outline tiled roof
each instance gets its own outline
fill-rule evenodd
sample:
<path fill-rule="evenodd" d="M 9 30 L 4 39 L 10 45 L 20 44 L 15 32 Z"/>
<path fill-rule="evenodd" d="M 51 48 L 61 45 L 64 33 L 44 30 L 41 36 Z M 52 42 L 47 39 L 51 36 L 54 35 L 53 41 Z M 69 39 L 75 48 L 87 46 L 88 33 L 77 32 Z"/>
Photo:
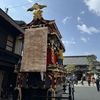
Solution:
<path fill-rule="evenodd" d="M 24 29 L 23 31 L 19 25 L 18 27 L 18 24 L 7 14 L 0 8 L 0 16 L 6 20 L 11 24 L 17 29 L 21 32 L 24 33 Z M 1 23 L 1 22 L 0 21 L 0 23 Z"/>
<path fill-rule="evenodd" d="M 20 20 L 14 20 L 17 24 L 21 26 L 26 24 L 24 21 Z"/>
<path fill-rule="evenodd" d="M 88 65 L 87 56 L 64 56 L 63 63 L 65 65 L 69 64 L 82 65 Z"/>

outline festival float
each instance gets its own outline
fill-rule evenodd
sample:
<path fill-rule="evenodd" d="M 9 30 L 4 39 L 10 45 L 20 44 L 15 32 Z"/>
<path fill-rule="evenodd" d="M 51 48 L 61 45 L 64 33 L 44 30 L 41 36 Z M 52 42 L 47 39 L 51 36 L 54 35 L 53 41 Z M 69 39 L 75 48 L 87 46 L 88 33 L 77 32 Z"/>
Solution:
<path fill-rule="evenodd" d="M 62 37 L 57 26 L 55 22 L 55 20 L 47 20 L 42 17 L 42 13 L 43 13 L 42 9 L 48 6 L 44 5 L 43 5 L 36 3 L 26 11 L 33 11 L 33 20 L 29 23 L 22 26 L 22 27 L 25 31 L 24 36 L 22 33 L 19 37 L 19 41 L 23 44 L 22 53 L 23 51 L 22 58 L 18 63 L 19 64 L 15 66 L 15 71 L 14 71 L 18 76 L 17 85 L 15 88 L 15 94 L 16 94 L 15 98 L 21 100 L 27 100 L 25 99 L 32 100 L 37 100 L 36 98 L 34 99 L 34 97 L 44 96 L 48 96 L 57 97 L 61 96 L 63 92 L 63 85 L 67 84 L 66 83 L 66 71 L 63 66 L 63 64 L 62 63 L 59 67 L 58 59 L 59 53 L 58 53 L 61 48 L 62 52 L 62 56 L 65 51 L 65 48 L 62 42 Z M 62 61 L 64 60 L 62 59 L 61 59 Z M 40 99 L 42 99 L 41 97 Z M 43 100 L 45 100 L 44 98 Z"/>

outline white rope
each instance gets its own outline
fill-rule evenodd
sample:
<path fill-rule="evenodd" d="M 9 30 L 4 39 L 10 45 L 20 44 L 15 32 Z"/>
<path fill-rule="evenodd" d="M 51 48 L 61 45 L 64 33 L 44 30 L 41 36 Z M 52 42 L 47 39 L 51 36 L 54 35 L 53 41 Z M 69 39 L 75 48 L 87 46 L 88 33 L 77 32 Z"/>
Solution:
<path fill-rule="evenodd" d="M 55 91 L 53 88 L 49 88 L 47 92 L 47 97 L 48 95 L 49 90 L 51 93 L 52 91 L 52 95 L 50 96 L 55 97 L 56 96 Z M 55 98 L 52 98 L 52 100 L 55 100 Z M 48 100 L 48 99 L 47 98 L 47 100 Z"/>
<path fill-rule="evenodd" d="M 19 87 L 15 87 L 14 90 L 18 90 L 19 91 L 18 98 L 19 96 L 19 100 L 23 99 L 22 98 L 21 88 Z"/>

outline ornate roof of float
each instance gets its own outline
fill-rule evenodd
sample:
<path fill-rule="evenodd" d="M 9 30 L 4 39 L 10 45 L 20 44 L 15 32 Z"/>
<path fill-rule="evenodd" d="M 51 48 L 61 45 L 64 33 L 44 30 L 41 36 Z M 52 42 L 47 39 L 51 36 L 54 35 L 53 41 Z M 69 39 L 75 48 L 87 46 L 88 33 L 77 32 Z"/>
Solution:
<path fill-rule="evenodd" d="M 35 3 L 32 7 L 27 10 L 28 11 L 33 11 L 33 16 L 34 14 L 33 19 L 30 23 L 29 23 L 21 27 L 25 29 L 28 28 L 32 28 L 30 27 L 34 28 L 39 27 L 44 27 L 45 26 L 46 27 L 47 25 L 50 31 L 50 33 L 52 33 L 56 32 L 58 34 L 59 38 L 63 38 L 62 37 L 56 25 L 55 20 L 45 20 L 42 16 L 43 10 L 42 9 L 48 6 L 44 5 L 41 4 Z"/>

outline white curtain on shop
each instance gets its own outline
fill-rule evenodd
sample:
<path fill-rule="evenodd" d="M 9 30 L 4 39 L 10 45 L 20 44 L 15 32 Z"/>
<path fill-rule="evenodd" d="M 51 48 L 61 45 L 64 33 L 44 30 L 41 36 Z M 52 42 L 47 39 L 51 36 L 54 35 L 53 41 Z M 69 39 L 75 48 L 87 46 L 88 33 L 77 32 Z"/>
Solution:
<path fill-rule="evenodd" d="M 40 72 L 41 78 L 42 82 L 44 78 L 44 76 L 43 72 Z"/>
<path fill-rule="evenodd" d="M 1 97 L 2 85 L 2 83 L 4 75 L 4 71 L 2 70 L 0 70 L 0 97 Z"/>

